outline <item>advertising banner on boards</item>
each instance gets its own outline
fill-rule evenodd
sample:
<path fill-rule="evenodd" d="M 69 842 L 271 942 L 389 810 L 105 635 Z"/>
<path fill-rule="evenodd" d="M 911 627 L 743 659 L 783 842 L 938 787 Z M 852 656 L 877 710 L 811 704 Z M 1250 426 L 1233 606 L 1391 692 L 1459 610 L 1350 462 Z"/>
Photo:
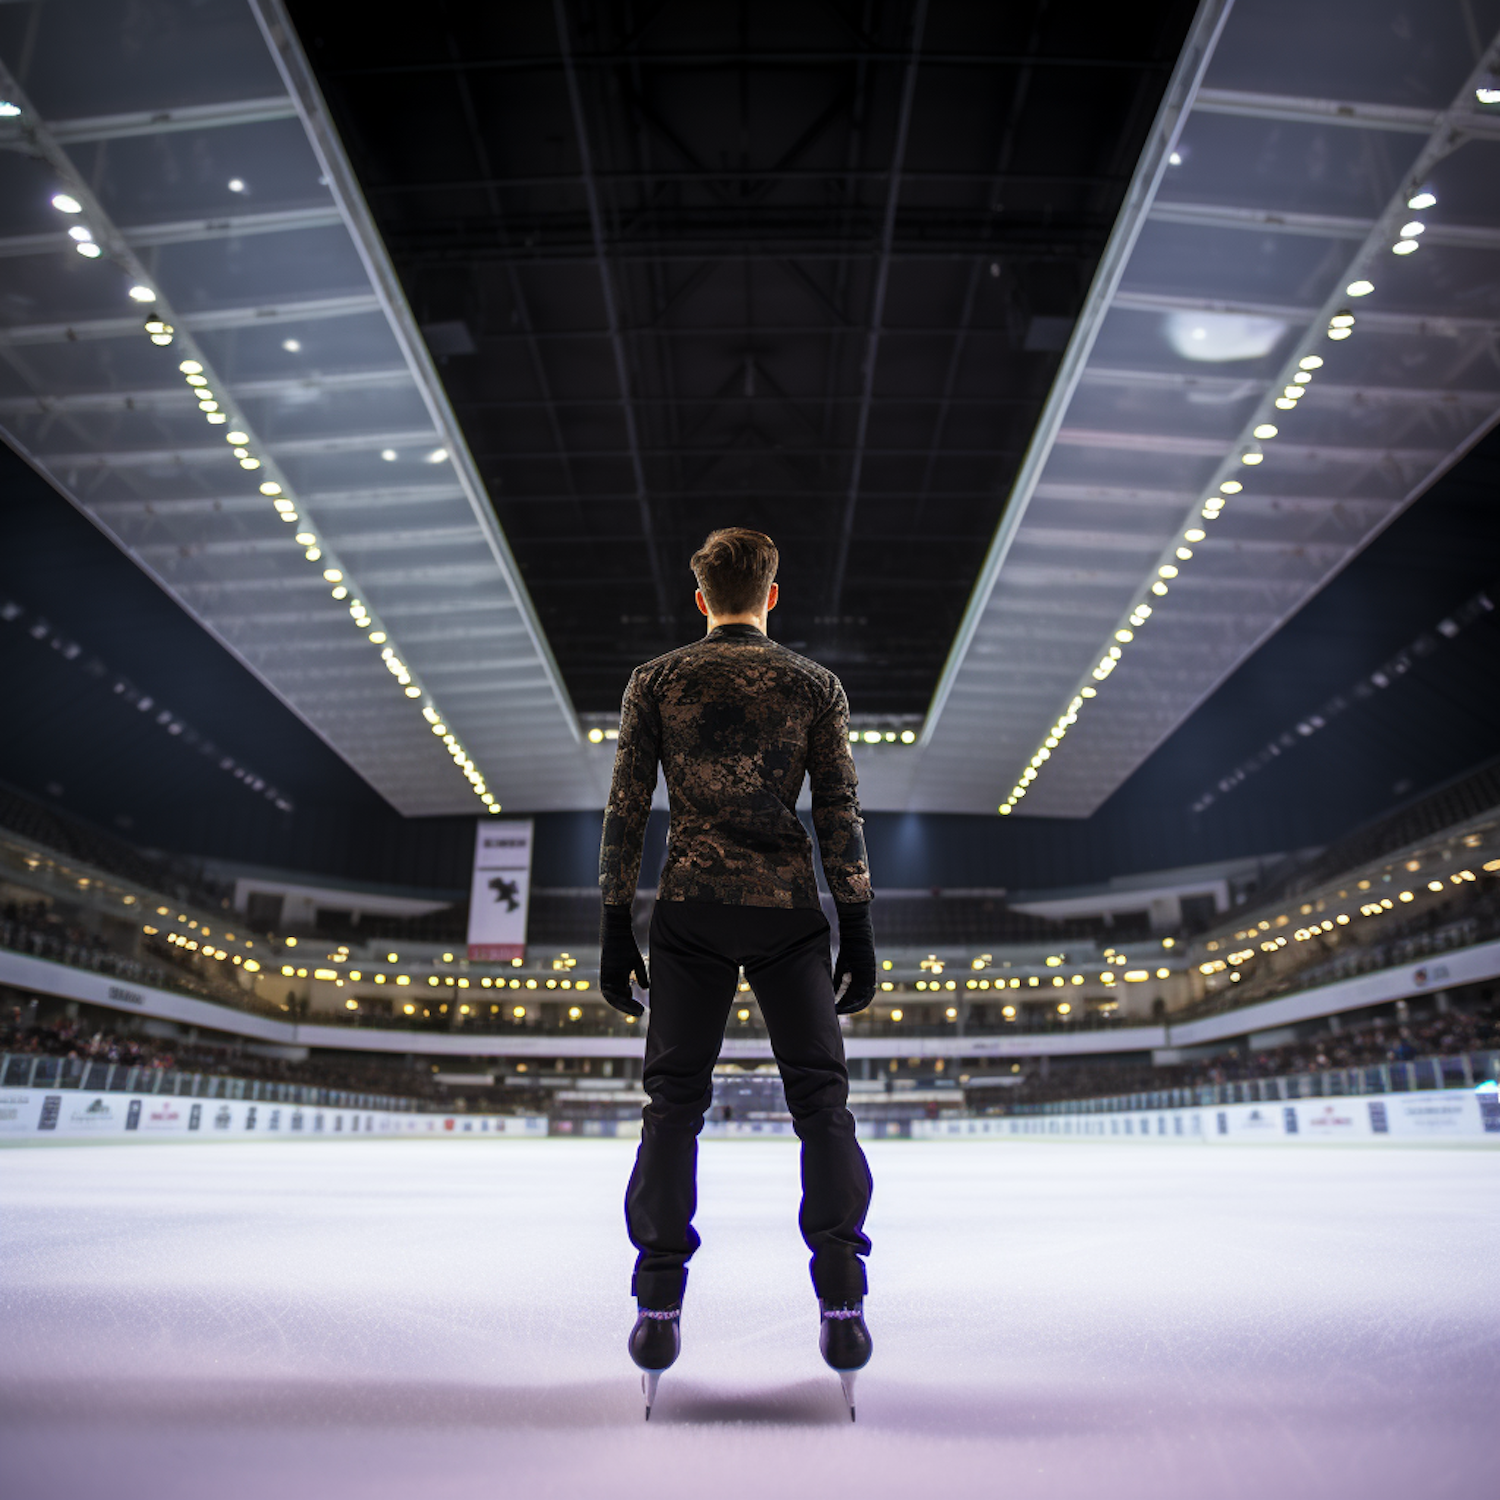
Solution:
<path fill-rule="evenodd" d="M 524 958 L 532 857 L 533 825 L 530 820 L 493 820 L 482 820 L 477 824 L 468 934 L 467 957 L 472 960 L 493 961 Z"/>

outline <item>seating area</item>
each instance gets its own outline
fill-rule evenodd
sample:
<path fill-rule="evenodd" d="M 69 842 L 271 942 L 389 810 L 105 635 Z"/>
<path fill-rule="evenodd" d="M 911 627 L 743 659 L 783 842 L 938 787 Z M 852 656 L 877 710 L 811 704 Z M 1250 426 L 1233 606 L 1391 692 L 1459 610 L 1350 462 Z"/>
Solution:
<path fill-rule="evenodd" d="M 1359 828 L 1324 849 L 1309 862 L 1292 862 L 1282 872 L 1271 872 L 1257 896 L 1257 904 L 1288 900 L 1337 878 L 1341 873 L 1369 864 L 1419 841 L 1440 837 L 1444 832 L 1500 806 L 1500 760 L 1496 760 L 1411 802 L 1396 811 Z"/>
<path fill-rule="evenodd" d="M 0 828 L 11 830 L 20 837 L 103 872 L 183 900 L 213 908 L 228 906 L 232 891 L 207 879 L 195 862 L 180 857 L 146 851 L 85 821 L 49 807 L 0 781 Z"/>

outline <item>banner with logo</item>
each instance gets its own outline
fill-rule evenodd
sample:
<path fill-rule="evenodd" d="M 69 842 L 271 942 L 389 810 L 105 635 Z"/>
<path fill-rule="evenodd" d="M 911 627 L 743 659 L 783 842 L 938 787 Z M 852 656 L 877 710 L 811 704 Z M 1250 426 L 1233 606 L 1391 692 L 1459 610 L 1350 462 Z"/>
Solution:
<path fill-rule="evenodd" d="M 468 957 L 472 960 L 492 961 L 524 958 L 532 857 L 533 825 L 531 820 L 489 820 L 481 820 L 477 825 L 468 932 Z"/>
<path fill-rule="evenodd" d="M 546 1136 L 548 1123 L 545 1116 L 472 1115 L 449 1116 L 327 1106 L 304 1106 L 263 1101 L 209 1100 L 187 1097 L 97 1093 L 71 1090 L 0 1089 L 0 1136 L 47 1140 L 65 1137 L 114 1137 L 118 1139 L 205 1141 L 254 1138 L 300 1140 L 458 1134 L 504 1137 Z"/>
<path fill-rule="evenodd" d="M 1162 1139 L 1208 1145 L 1241 1143 L 1302 1145 L 1326 1141 L 1379 1145 L 1393 1141 L 1458 1141 L 1500 1148 L 1500 1095 L 1492 1081 L 1477 1088 L 1205 1107 L 1188 1106 L 1148 1112 L 914 1120 L 909 1127 L 912 1139 L 938 1139 L 950 1136 L 1134 1141 Z"/>

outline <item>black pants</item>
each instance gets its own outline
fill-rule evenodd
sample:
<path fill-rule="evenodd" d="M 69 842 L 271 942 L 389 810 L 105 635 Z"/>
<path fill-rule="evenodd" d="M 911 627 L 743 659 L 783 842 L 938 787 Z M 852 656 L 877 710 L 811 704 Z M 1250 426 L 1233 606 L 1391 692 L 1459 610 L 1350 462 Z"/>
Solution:
<path fill-rule="evenodd" d="M 697 1138 L 712 1097 L 712 1076 L 742 965 L 764 1016 L 801 1147 L 803 1195 L 798 1224 L 812 1253 L 811 1274 L 818 1297 L 834 1301 L 856 1300 L 866 1288 L 862 1258 L 871 1247 L 863 1231 L 872 1183 L 847 1105 L 848 1077 L 832 989 L 828 922 L 819 911 L 659 901 L 650 925 L 650 1016 L 642 1081 L 650 1101 L 644 1111 L 642 1139 L 626 1196 L 627 1229 L 638 1253 L 633 1289 L 642 1305 L 663 1309 L 681 1300 L 688 1260 L 701 1242 L 691 1223 L 696 1206 Z"/>

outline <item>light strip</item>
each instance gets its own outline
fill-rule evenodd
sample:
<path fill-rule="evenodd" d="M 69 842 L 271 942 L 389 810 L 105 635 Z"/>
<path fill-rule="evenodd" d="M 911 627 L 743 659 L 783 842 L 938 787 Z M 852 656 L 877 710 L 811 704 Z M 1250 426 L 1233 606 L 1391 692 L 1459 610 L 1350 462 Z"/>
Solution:
<path fill-rule="evenodd" d="M 409 699 L 421 703 L 421 713 L 434 734 L 439 736 L 476 796 L 494 814 L 502 810 L 483 775 L 405 661 L 374 614 L 358 595 L 351 577 L 301 515 L 284 479 L 242 416 L 231 417 L 223 387 L 190 337 L 178 333 L 174 314 L 120 234 L 7 72 L 0 66 L 0 112 L 13 122 L 34 156 L 50 167 L 59 180 L 51 205 L 72 222 L 69 233 L 76 250 L 87 259 L 110 262 L 131 278 L 127 296 L 147 309 L 143 329 L 153 345 L 165 348 L 179 341 L 179 368 L 209 426 L 229 428 L 224 434 L 241 469 L 255 476 L 261 494 L 285 524 L 305 526 L 295 536 L 309 564 L 320 565 L 334 601 L 348 602 L 349 612 Z"/>
<path fill-rule="evenodd" d="M 1294 412 L 1325 360 L 1316 350 L 1326 340 L 1339 344 L 1351 337 L 1357 320 L 1346 299 L 1366 298 L 1376 290 L 1371 276 L 1383 250 L 1403 257 L 1417 250 L 1424 225 L 1409 218 L 1413 211 L 1434 207 L 1437 200 L 1426 181 L 1435 164 L 1458 148 L 1468 138 L 1453 127 L 1476 86 L 1469 80 L 1412 167 L 1407 186 L 1380 216 L 1346 272 L 1349 278 L 1342 291 L 1327 300 L 1283 368 L 1280 392 L 1263 403 L 1211 482 L 1209 492 L 1161 556 L 1152 582 L 1112 635 L 1112 639 L 1047 734 L 997 810 L 1004 817 L 1015 811 L 1089 701 L 1094 700 L 1157 607 L 1150 599 L 1162 599 L 1195 555 L 1193 548 L 1208 536 L 1198 521 L 1215 522 L 1231 499 L 1245 490 L 1244 469 L 1252 470 L 1264 460 L 1262 444 L 1274 440 Z"/>

